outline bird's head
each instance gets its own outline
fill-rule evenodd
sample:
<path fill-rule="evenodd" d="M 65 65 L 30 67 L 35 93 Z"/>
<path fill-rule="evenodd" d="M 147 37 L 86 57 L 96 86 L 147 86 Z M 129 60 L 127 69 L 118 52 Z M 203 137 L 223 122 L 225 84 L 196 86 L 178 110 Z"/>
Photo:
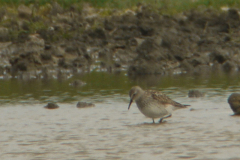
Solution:
<path fill-rule="evenodd" d="M 133 101 L 135 101 L 141 97 L 144 92 L 141 88 L 142 87 L 137 86 L 133 86 L 135 87 L 132 87 L 130 91 L 129 90 L 130 102 L 128 108 L 129 111 L 131 105 Z"/>

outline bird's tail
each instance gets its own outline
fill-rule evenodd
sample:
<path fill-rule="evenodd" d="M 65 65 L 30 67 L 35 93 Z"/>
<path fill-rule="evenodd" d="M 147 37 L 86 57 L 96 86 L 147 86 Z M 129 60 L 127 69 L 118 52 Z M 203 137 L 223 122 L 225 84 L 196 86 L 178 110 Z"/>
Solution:
<path fill-rule="evenodd" d="M 181 104 L 177 102 L 176 101 L 174 106 L 178 108 L 187 108 L 188 106 L 192 106 L 190 105 Z"/>

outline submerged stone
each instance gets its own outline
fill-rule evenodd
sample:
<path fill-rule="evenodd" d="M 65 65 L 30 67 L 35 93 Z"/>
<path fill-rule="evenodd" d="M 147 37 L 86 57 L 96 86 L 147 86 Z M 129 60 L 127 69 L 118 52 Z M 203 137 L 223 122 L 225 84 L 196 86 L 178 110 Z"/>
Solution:
<path fill-rule="evenodd" d="M 91 103 L 83 102 L 78 102 L 76 106 L 78 107 L 76 108 L 82 108 L 91 107 L 95 107 L 95 104 Z"/>
<path fill-rule="evenodd" d="M 70 85 L 74 87 L 78 87 L 86 85 L 86 82 L 84 82 L 80 80 L 74 80 L 73 82 L 68 85 Z"/>
<path fill-rule="evenodd" d="M 240 94 L 238 93 L 233 93 L 229 96 L 228 101 L 228 102 L 235 115 L 240 115 Z"/>
<path fill-rule="evenodd" d="M 194 98 L 203 97 L 204 95 L 205 94 L 198 90 L 189 90 L 188 95 L 189 98 Z"/>
<path fill-rule="evenodd" d="M 44 107 L 44 108 L 49 109 L 56 109 L 60 107 L 56 104 L 54 103 L 49 103 L 45 106 Z"/>

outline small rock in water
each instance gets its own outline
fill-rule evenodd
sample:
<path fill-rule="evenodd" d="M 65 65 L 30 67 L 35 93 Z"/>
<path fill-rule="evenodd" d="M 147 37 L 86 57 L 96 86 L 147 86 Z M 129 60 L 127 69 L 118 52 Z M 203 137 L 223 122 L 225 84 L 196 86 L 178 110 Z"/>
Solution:
<path fill-rule="evenodd" d="M 68 85 L 70 85 L 74 87 L 78 87 L 86 85 L 86 82 L 84 82 L 80 80 L 74 80 L 73 82 Z"/>
<path fill-rule="evenodd" d="M 95 107 L 95 104 L 91 103 L 83 102 L 78 102 L 76 106 L 78 107 L 76 108 L 82 108 L 91 107 Z"/>
<path fill-rule="evenodd" d="M 198 90 L 189 90 L 188 95 L 189 98 L 194 98 L 203 97 L 204 95 L 204 93 L 203 93 Z"/>
<path fill-rule="evenodd" d="M 49 103 L 45 106 L 44 107 L 44 108 L 49 109 L 56 109 L 60 107 L 56 104 L 54 103 Z"/>
<path fill-rule="evenodd" d="M 233 93 L 229 96 L 228 101 L 228 102 L 235 115 L 240 115 L 240 94 L 238 93 Z"/>

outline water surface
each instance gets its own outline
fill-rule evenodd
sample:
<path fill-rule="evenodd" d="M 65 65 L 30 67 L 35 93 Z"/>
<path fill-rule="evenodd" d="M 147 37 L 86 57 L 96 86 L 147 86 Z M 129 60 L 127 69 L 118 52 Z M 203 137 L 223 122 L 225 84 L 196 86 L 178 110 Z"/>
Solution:
<path fill-rule="evenodd" d="M 239 153 L 240 141 L 240 117 L 236 116 L 231 116 L 232 112 L 227 102 L 228 96 L 234 92 L 240 92 L 239 81 L 239 77 L 237 74 L 231 75 L 227 74 L 197 75 L 175 75 L 157 76 L 127 77 L 125 73 L 113 74 L 94 72 L 89 74 L 77 75 L 65 80 L 50 79 L 50 80 L 35 79 L 25 80 L 14 79 L 6 80 L 0 80 L 0 122 L 0 151 L 0 159 L 36 160 L 57 159 L 170 159 L 240 159 Z M 159 90 L 165 93 L 170 97 L 178 102 L 191 105 L 189 108 L 176 110 L 171 118 L 167 119 L 165 123 L 161 124 L 151 124 L 152 120 L 142 115 L 134 103 L 129 112 L 127 109 L 129 100 L 128 91 L 134 85 L 139 85 L 146 89 L 154 89 Z M 187 97 L 188 89 L 198 89 L 206 94 L 204 98 L 192 99 Z M 78 101 L 90 102 L 95 103 L 96 107 L 79 109 L 75 107 Z M 68 84 L 77 78 L 88 83 L 84 86 L 80 87 L 73 87 Z M 49 102 L 56 102 L 61 108 L 54 110 L 47 110 L 42 107 Z"/>

